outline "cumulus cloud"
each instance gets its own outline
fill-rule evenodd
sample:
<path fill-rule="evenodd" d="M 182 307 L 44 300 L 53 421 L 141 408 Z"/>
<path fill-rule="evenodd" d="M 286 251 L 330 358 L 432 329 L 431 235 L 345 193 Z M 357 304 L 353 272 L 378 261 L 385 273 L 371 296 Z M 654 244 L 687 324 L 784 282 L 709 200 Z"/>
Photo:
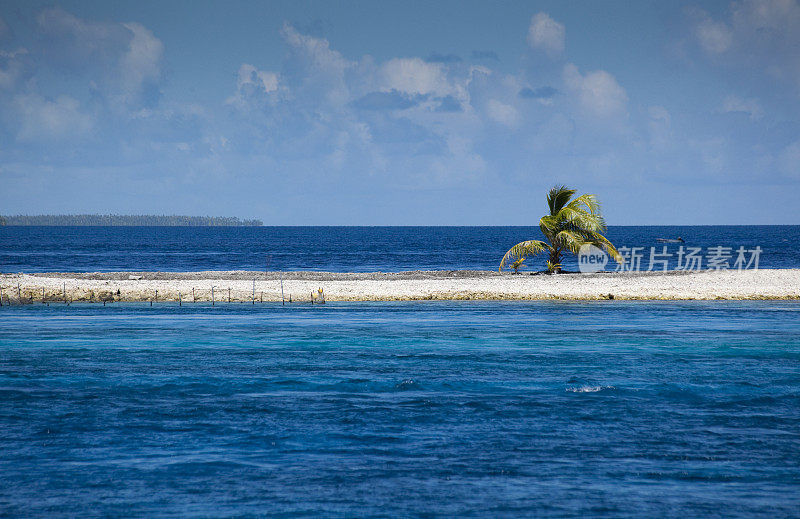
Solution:
<path fill-rule="evenodd" d="M 38 29 L 42 42 L 42 53 L 52 64 L 69 69 L 83 69 L 114 64 L 127 50 L 133 37 L 133 33 L 122 24 L 83 20 L 59 8 L 50 8 L 42 11 L 37 18 Z"/>
<path fill-rule="evenodd" d="M 166 50 L 155 34 L 141 24 L 100 22 L 79 18 L 59 9 L 47 9 L 31 24 L 37 32 L 24 40 L 30 56 L 2 42 L 0 60 L 0 134 L 13 145 L 0 148 L 0 163 L 19 163 L 18 171 L 65 171 L 64 162 L 93 161 L 100 166 L 82 164 L 85 179 L 111 177 L 101 172 L 127 170 L 126 186 L 138 178 L 146 191 L 161 177 L 200 198 L 236 191 L 231 200 L 246 196 L 260 207 L 265 193 L 287 201 L 287 214 L 304 205 L 291 197 L 298 193 L 325 193 L 335 188 L 356 198 L 381 200 L 381 190 L 435 189 L 455 194 L 476 186 L 511 186 L 503 197 L 569 177 L 576 183 L 654 175 L 667 182 L 699 173 L 708 180 L 743 180 L 754 170 L 746 160 L 755 148 L 782 183 L 799 178 L 800 144 L 793 133 L 794 113 L 790 107 L 780 124 L 750 125 L 745 119 L 769 118 L 763 107 L 778 104 L 761 88 L 710 92 L 700 101 L 661 96 L 664 106 L 647 106 L 647 100 L 666 90 L 645 91 L 646 85 L 637 85 L 636 103 L 629 107 L 628 93 L 609 71 L 565 65 L 565 27 L 542 12 L 532 17 L 523 62 L 492 70 L 499 56 L 493 51 L 379 58 L 345 55 L 317 31 L 306 32 L 288 23 L 281 29 L 286 55 L 281 64 L 260 69 L 258 62 L 243 63 L 229 76 L 226 109 L 213 104 L 193 110 L 175 89 L 155 107 L 146 100 L 157 96 Z M 772 88 L 772 77 L 791 77 L 797 31 L 792 29 L 795 1 L 753 2 L 744 0 L 721 14 L 699 16 L 689 31 L 692 50 L 715 66 L 740 66 Z M 708 98 L 713 111 L 745 114 L 732 117 L 705 117 Z M 755 92 L 760 100 L 743 96 L 724 96 L 729 92 Z M 108 108 L 116 100 L 126 101 L 116 112 Z M 677 86 L 693 87 L 692 78 Z"/>
<path fill-rule="evenodd" d="M 251 88 L 268 93 L 278 90 L 278 76 L 275 72 L 261 71 L 252 65 L 248 64 L 242 64 L 239 70 L 237 81 L 237 90 L 240 91 Z"/>
<path fill-rule="evenodd" d="M 360 109 L 367 110 L 403 110 L 416 106 L 428 96 L 413 96 L 394 90 L 388 92 L 371 92 L 358 99 L 353 102 L 353 106 Z"/>
<path fill-rule="evenodd" d="M 714 19 L 709 14 L 699 10 L 692 11 L 693 34 L 697 43 L 707 56 L 714 59 L 715 63 L 756 70 L 775 78 L 792 82 L 800 93 L 800 54 L 797 50 L 800 46 L 800 3 L 796 0 L 744 0 L 730 4 L 730 8 L 721 19 Z"/>
<path fill-rule="evenodd" d="M 490 99 L 487 105 L 487 113 L 491 120 L 509 127 L 514 127 L 518 125 L 520 121 L 520 116 L 516 109 L 512 106 L 495 99 Z"/>
<path fill-rule="evenodd" d="M 347 59 L 330 45 L 329 40 L 304 34 L 286 23 L 281 31 L 287 51 L 279 73 L 261 71 L 247 64 L 240 69 L 236 79 L 236 91 L 227 101 L 236 108 L 229 130 L 230 148 L 244 155 L 259 155 L 280 162 L 282 168 L 302 170 L 309 180 L 324 164 L 328 166 L 327 173 L 382 171 L 386 162 L 380 145 L 376 143 L 377 136 L 391 134 L 391 129 L 384 131 L 395 118 L 395 112 L 405 114 L 425 96 L 389 88 L 383 82 L 380 68 L 368 57 L 358 60 Z"/>
<path fill-rule="evenodd" d="M 9 91 L 13 90 L 22 78 L 25 66 L 22 60 L 29 52 L 22 48 L 15 51 L 0 51 L 0 91 L 4 90 Z"/>
<path fill-rule="evenodd" d="M 310 102 L 323 103 L 332 103 L 338 106 L 346 105 L 350 100 L 350 90 L 347 83 L 346 76 L 357 64 L 344 58 L 342 54 L 332 49 L 326 39 L 313 37 L 299 32 L 296 28 L 289 24 L 284 24 L 281 34 L 289 49 L 289 55 L 284 64 L 282 74 L 287 86 Z"/>
<path fill-rule="evenodd" d="M 565 45 L 565 29 L 564 25 L 554 20 L 545 13 L 540 12 L 532 17 L 528 31 L 527 41 L 532 48 L 543 51 L 550 57 L 557 57 L 564 53 Z"/>
<path fill-rule="evenodd" d="M 387 61 L 381 68 L 381 84 L 386 91 L 395 90 L 411 94 L 427 94 L 446 95 L 452 92 L 446 76 L 444 67 L 439 63 L 428 63 L 419 58 L 398 58 Z"/>
<path fill-rule="evenodd" d="M 748 115 L 751 120 L 755 120 L 760 119 L 763 115 L 763 110 L 758 100 L 753 98 L 744 99 L 734 95 L 729 95 L 724 100 L 722 106 L 723 113 L 743 113 Z"/>
<path fill-rule="evenodd" d="M 590 72 L 582 75 L 574 64 L 567 64 L 564 68 L 563 75 L 565 84 L 568 90 L 577 97 L 580 105 L 590 115 L 601 118 L 607 118 L 626 114 L 626 108 L 628 99 L 627 94 L 612 75 L 605 71 L 601 70 Z"/>
<path fill-rule="evenodd" d="M 732 22 L 737 31 L 752 31 L 756 32 L 766 30 L 772 32 L 766 37 L 785 37 L 795 31 L 800 21 L 800 6 L 796 0 L 745 0 L 732 5 Z"/>
<path fill-rule="evenodd" d="M 132 32 L 132 37 L 128 47 L 119 60 L 120 78 L 123 89 L 127 95 L 132 97 L 141 95 L 144 89 L 155 84 L 160 80 L 161 72 L 161 61 L 163 53 L 163 44 L 153 33 L 138 23 L 127 23 L 123 26 Z"/>
<path fill-rule="evenodd" d="M 13 103 L 19 118 L 19 130 L 17 136 L 18 140 L 27 141 L 42 139 L 71 139 L 83 136 L 93 128 L 93 120 L 91 116 L 81 112 L 78 101 L 71 97 L 63 95 L 53 100 L 46 99 L 36 94 L 17 95 Z"/>
<path fill-rule="evenodd" d="M 114 23 L 83 20 L 59 8 L 52 8 L 42 11 L 37 18 L 42 53 L 51 64 L 68 72 L 88 74 L 101 85 L 109 98 L 123 103 L 153 105 L 159 97 L 158 85 L 161 80 L 161 63 L 163 55 L 163 44 L 150 30 L 137 23 Z"/>
<path fill-rule="evenodd" d="M 704 19 L 697 24 L 695 28 L 695 35 L 700 46 L 706 53 L 714 55 L 723 53 L 729 49 L 733 42 L 733 34 L 730 28 L 724 23 L 720 22 L 716 22 L 710 19 Z"/>
<path fill-rule="evenodd" d="M 237 106 L 240 108 L 246 108 L 249 101 L 258 99 L 263 100 L 268 100 L 270 95 L 278 91 L 279 87 L 279 77 L 277 73 L 259 70 L 254 66 L 250 64 L 242 64 L 239 69 L 237 77 L 235 94 L 227 99 L 226 103 Z"/>
<path fill-rule="evenodd" d="M 392 182 L 408 187 L 417 182 L 427 185 L 458 182 L 466 179 L 467 172 L 452 171 L 447 175 L 430 172 L 458 163 L 476 174 L 484 170 L 483 161 L 472 145 L 483 124 L 515 125 L 521 119 L 515 108 L 499 98 L 489 105 L 489 95 L 480 93 L 480 117 L 472 103 L 470 87 L 476 75 L 491 79 L 491 71 L 484 67 L 465 66 L 453 59 L 430 61 L 417 57 L 394 58 L 378 62 L 368 56 L 358 59 L 347 59 L 326 40 L 301 33 L 287 24 L 282 32 L 288 50 L 279 74 L 266 73 L 248 64 L 242 65 L 236 79 L 236 91 L 227 101 L 238 107 L 230 143 L 233 148 L 258 152 L 288 164 L 318 160 L 336 170 L 354 175 L 377 175 L 390 169 L 399 174 Z"/>

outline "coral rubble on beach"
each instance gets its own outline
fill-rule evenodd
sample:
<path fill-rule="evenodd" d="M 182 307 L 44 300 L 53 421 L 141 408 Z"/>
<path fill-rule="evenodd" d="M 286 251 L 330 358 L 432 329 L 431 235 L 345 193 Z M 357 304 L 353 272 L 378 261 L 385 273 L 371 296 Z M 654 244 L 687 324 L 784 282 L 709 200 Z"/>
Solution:
<path fill-rule="evenodd" d="M 149 272 L 0 274 L 3 304 L 54 302 L 167 302 L 256 302 L 281 301 L 281 279 L 283 279 L 283 299 L 295 302 L 308 302 L 321 287 L 327 301 L 463 300 L 521 300 L 554 299 L 577 300 L 612 299 L 635 300 L 800 299 L 800 269 L 776 269 L 772 270 L 619 273 L 541 275 L 515 275 L 484 271 L 418 271 L 391 273 L 265 272 L 235 271 L 217 271 L 177 273 Z"/>

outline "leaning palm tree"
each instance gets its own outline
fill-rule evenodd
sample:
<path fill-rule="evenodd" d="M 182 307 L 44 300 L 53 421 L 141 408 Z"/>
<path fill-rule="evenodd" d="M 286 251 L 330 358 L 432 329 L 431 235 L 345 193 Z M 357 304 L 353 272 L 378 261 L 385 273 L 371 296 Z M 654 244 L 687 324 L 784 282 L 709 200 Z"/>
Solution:
<path fill-rule="evenodd" d="M 530 240 L 519 243 L 510 249 L 500 262 L 499 271 L 503 269 L 508 262 L 537 255 L 543 252 L 548 253 L 547 270 L 551 273 L 560 272 L 562 255 L 567 252 L 577 254 L 582 245 L 590 244 L 602 249 L 618 261 L 622 258 L 616 249 L 603 235 L 606 230 L 605 222 L 600 212 L 600 205 L 595 196 L 590 194 L 585 194 L 572 199 L 576 191 L 563 186 L 556 186 L 546 195 L 550 213 L 540 219 L 539 226 L 547 241 Z"/>

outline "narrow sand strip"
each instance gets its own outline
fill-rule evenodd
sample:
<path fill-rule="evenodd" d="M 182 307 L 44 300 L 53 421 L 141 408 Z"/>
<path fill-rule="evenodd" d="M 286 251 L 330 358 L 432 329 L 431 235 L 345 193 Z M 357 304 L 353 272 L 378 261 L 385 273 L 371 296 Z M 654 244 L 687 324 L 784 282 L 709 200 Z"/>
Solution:
<path fill-rule="evenodd" d="M 3 304 L 51 301 L 111 302 L 115 301 L 138 302 L 163 301 L 204 302 L 211 301 L 224 302 L 281 301 L 280 276 L 282 275 L 285 301 L 309 302 L 313 293 L 322 287 L 327 301 L 475 300 L 593 300 L 610 298 L 628 300 L 800 299 L 800 269 L 775 270 L 616 273 L 544 275 L 516 275 L 477 271 L 442 271 L 387 273 L 335 273 L 313 272 L 263 273 L 245 271 L 168 273 L 84 273 L 0 274 Z"/>

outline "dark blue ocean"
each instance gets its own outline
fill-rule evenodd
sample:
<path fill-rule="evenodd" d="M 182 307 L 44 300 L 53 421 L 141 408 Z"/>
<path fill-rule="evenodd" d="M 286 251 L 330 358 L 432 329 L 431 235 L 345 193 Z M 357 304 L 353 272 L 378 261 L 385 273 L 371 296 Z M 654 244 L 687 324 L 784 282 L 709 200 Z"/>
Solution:
<path fill-rule="evenodd" d="M 0 306 L 0 517 L 253 517 L 797 517 L 800 506 L 800 312 L 799 302 L 520 302 L 330 303 L 325 306 L 122 304 Z M 518 240 L 538 237 L 538 229 L 521 227 L 251 228 L 0 227 L 0 272 L 147 270 L 263 270 L 393 271 L 423 269 L 494 269 L 503 253 Z M 800 226 L 740 227 L 612 227 L 608 235 L 618 247 L 663 247 L 655 238 L 682 236 L 687 247 L 761 247 L 760 268 L 800 268 Z"/>
<path fill-rule="evenodd" d="M 233 305 L 33 305 L 0 307 L 0 517 L 630 517 L 797 517 L 800 507 L 800 306 L 797 302 L 602 302 L 457 302 L 329 304 L 323 306 Z"/>
<path fill-rule="evenodd" d="M 538 227 L 10 227 L 0 227 L 0 272 L 93 271 L 287 270 L 348 271 L 354 272 L 416 270 L 494 270 L 507 250 L 520 241 L 542 238 Z M 684 238 L 684 247 L 700 247 L 704 256 L 710 247 L 761 248 L 759 268 L 800 268 L 800 226 L 649 226 L 645 227 L 610 227 L 608 237 L 618 247 L 641 247 L 645 263 L 649 260 L 650 246 L 660 253 L 666 245 L 670 270 L 676 266 L 678 244 L 661 244 L 656 238 Z M 543 270 L 546 257 L 527 261 L 529 271 Z M 574 256 L 565 256 L 563 266 L 569 270 L 578 270 Z"/>

